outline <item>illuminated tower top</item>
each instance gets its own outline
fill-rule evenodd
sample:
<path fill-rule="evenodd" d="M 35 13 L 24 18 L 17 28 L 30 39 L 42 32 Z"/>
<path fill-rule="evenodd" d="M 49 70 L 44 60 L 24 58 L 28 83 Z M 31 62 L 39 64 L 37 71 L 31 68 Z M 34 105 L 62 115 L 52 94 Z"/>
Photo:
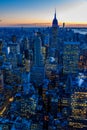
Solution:
<path fill-rule="evenodd" d="M 58 21 L 56 17 L 56 9 L 55 11 L 54 18 L 52 23 L 52 27 L 58 27 Z"/>

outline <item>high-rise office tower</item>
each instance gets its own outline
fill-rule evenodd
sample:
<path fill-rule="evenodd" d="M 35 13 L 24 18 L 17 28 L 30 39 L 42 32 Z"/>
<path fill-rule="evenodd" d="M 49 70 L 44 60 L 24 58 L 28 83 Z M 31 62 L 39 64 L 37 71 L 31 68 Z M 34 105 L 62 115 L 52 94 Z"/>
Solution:
<path fill-rule="evenodd" d="M 29 49 L 29 39 L 26 37 L 24 37 L 21 44 L 22 44 L 23 48 L 23 50 Z"/>
<path fill-rule="evenodd" d="M 76 129 L 81 130 L 86 130 L 87 128 L 87 87 L 85 86 L 80 87 L 82 86 L 74 88 L 76 89 L 77 88 L 76 92 L 74 89 L 75 92 L 71 95 L 71 105 L 72 113 L 70 117 L 69 118 L 69 126 L 71 130 L 75 129 L 76 130 Z"/>
<path fill-rule="evenodd" d="M 27 48 L 25 51 L 25 68 L 26 72 L 30 72 L 30 57 L 29 50 Z"/>
<path fill-rule="evenodd" d="M 17 67 L 17 55 L 20 54 L 20 47 L 19 43 L 16 42 L 16 36 L 13 36 L 12 38 L 13 40 L 12 41 L 8 43 L 8 46 L 9 50 L 8 48 L 9 51 L 8 52 L 9 54 L 8 57 L 10 63 L 11 61 L 13 68 Z"/>
<path fill-rule="evenodd" d="M 79 55 L 79 44 L 81 43 L 77 42 L 64 42 L 63 58 L 63 73 L 66 74 L 71 73 L 75 73 L 73 74 L 77 73 L 78 69 L 78 65 Z"/>
<path fill-rule="evenodd" d="M 0 66 L 2 66 L 4 60 L 2 55 L 2 51 L 3 43 L 1 39 L 0 40 Z"/>
<path fill-rule="evenodd" d="M 55 28 L 59 27 L 58 26 L 58 21 L 56 17 L 56 9 L 55 11 L 54 18 L 52 23 L 52 27 Z"/>
<path fill-rule="evenodd" d="M 9 52 L 13 53 L 14 54 L 19 54 L 20 52 L 20 47 L 18 43 L 9 42 L 8 44 Z"/>
<path fill-rule="evenodd" d="M 37 85 L 43 82 L 43 81 L 45 77 L 45 69 L 44 68 L 43 57 L 41 49 L 41 45 L 42 45 L 40 37 L 37 35 L 39 34 L 35 34 L 38 36 L 35 36 L 34 45 L 34 59 L 33 63 L 34 61 L 33 66 L 31 69 L 31 73 L 30 78 L 31 76 L 31 82 L 34 82 L 35 81 Z"/>
<path fill-rule="evenodd" d="M 59 49 L 58 40 L 58 29 L 59 25 L 58 27 L 58 21 L 56 17 L 56 12 L 55 10 L 54 18 L 52 22 L 52 31 L 51 40 L 50 51 L 50 55 L 54 57 L 55 57 L 56 53 L 56 49 L 57 51 Z"/>
<path fill-rule="evenodd" d="M 3 59 L 4 62 L 6 59 L 6 52 L 3 51 L 3 49 L 4 43 L 2 39 L 0 39 L 0 60 Z M 0 61 L 0 62 L 1 62 L 2 61 Z"/>
<path fill-rule="evenodd" d="M 23 90 L 25 94 L 28 94 L 30 89 L 30 73 L 29 72 L 25 72 L 23 73 L 22 74 L 22 80 Z"/>
<path fill-rule="evenodd" d="M 0 69 L 0 92 L 2 90 L 4 86 L 3 75 Z"/>
<path fill-rule="evenodd" d="M 2 52 L 3 42 L 0 38 L 0 56 Z"/>
<path fill-rule="evenodd" d="M 81 51 L 79 63 L 79 67 L 82 71 L 84 69 L 86 72 L 87 68 L 87 46 L 85 42 L 83 45 L 82 43 L 81 50 Z"/>
<path fill-rule="evenodd" d="M 36 37 L 35 35 L 34 48 L 34 66 L 43 66 L 43 59 L 42 52 L 41 48 L 42 44 L 40 37 L 39 38 L 38 33 Z"/>

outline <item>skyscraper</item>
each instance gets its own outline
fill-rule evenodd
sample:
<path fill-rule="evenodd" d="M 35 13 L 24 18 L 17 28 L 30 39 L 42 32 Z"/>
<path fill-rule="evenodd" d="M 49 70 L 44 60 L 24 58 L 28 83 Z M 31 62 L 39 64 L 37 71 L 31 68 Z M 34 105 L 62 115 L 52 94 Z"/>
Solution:
<path fill-rule="evenodd" d="M 52 23 L 52 27 L 53 27 L 57 28 L 58 26 L 58 21 L 56 17 L 56 9 L 55 11 L 54 18 Z"/>
<path fill-rule="evenodd" d="M 69 126 L 73 129 L 78 129 L 82 130 L 80 129 L 86 130 L 87 128 L 87 88 L 82 86 L 83 87 L 78 88 L 80 87 L 77 87 L 77 91 L 73 90 L 76 91 L 72 94 L 71 99 L 71 103 L 72 113 L 70 117 L 69 116 L 70 120 L 69 118 L 70 122 L 69 120 Z"/>
<path fill-rule="evenodd" d="M 34 62 L 32 67 L 31 70 L 30 79 L 31 77 L 31 82 L 35 82 L 37 85 L 43 82 L 43 81 L 45 77 L 45 70 L 43 61 L 43 57 L 41 49 L 42 44 L 41 41 L 40 37 L 39 37 L 37 33 L 34 40 L 34 61 L 32 62 Z"/>
<path fill-rule="evenodd" d="M 0 92 L 4 87 L 3 75 L 0 69 Z"/>
<path fill-rule="evenodd" d="M 51 43 L 51 48 L 58 49 L 58 21 L 56 17 L 56 12 L 55 10 L 54 18 L 52 22 L 52 30 Z"/>
<path fill-rule="evenodd" d="M 43 66 L 43 59 L 42 52 L 41 48 L 42 44 L 40 37 L 39 38 L 38 33 L 36 37 L 35 35 L 34 44 L 34 66 Z"/>
<path fill-rule="evenodd" d="M 0 39 L 0 56 L 2 52 L 3 43 L 2 39 Z"/>
<path fill-rule="evenodd" d="M 77 42 L 64 42 L 63 58 L 63 73 L 66 74 L 71 73 L 75 73 L 73 74 L 77 73 L 78 69 L 78 65 L 79 55 L 79 44 L 81 43 Z"/>
<path fill-rule="evenodd" d="M 58 29 L 59 25 L 58 27 L 58 21 L 56 17 L 56 9 L 55 11 L 54 18 L 52 22 L 52 33 L 51 38 L 50 51 L 50 55 L 54 57 L 55 57 L 56 53 L 56 52 L 59 48 L 58 41 Z"/>

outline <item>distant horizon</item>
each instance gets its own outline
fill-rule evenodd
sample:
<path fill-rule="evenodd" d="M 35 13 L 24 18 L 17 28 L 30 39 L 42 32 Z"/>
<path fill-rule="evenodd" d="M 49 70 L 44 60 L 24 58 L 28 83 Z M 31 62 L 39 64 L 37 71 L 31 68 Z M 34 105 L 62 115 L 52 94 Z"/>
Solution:
<path fill-rule="evenodd" d="M 52 25 L 53 24 L 49 22 L 45 23 L 46 22 L 42 23 L 37 22 L 35 23 L 22 23 L 14 24 L 10 24 L 0 25 L 0 27 L 23 27 L 21 26 L 26 27 L 51 27 Z M 65 27 L 87 27 L 87 23 L 82 23 L 78 22 L 80 23 L 74 22 L 75 23 L 67 22 L 59 22 L 59 26 L 62 27 L 63 25 L 63 23 L 65 23 Z"/>
<path fill-rule="evenodd" d="M 51 26 L 52 21 L 54 17 L 55 9 L 56 7 L 56 14 L 58 21 L 59 24 L 65 22 L 66 24 L 69 23 L 69 26 L 77 26 L 78 23 L 78 26 L 87 26 L 87 19 L 86 15 L 87 9 L 87 0 L 53 0 L 43 0 L 45 1 L 37 0 L 1 0 L 0 3 L 0 26 L 16 26 L 25 25 L 23 26 L 32 25 L 38 26 L 40 23 L 40 25 Z M 73 22 L 74 24 L 74 25 L 72 24 Z"/>

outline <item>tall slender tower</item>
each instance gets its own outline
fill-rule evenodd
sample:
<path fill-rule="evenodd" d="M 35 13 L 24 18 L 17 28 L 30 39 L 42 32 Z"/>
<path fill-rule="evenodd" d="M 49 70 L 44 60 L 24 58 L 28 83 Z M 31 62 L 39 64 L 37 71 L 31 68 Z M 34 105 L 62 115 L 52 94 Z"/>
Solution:
<path fill-rule="evenodd" d="M 37 36 L 35 37 L 34 46 L 34 65 L 37 66 L 43 66 L 43 58 L 41 48 L 41 44 L 42 46 L 41 40 L 39 36 Z"/>
<path fill-rule="evenodd" d="M 56 53 L 56 49 L 57 51 L 59 49 L 58 40 L 58 29 L 59 25 L 58 27 L 58 21 L 56 17 L 56 9 L 55 11 L 54 18 L 52 22 L 52 32 L 51 39 L 50 52 L 51 56 L 55 57 Z"/>
<path fill-rule="evenodd" d="M 55 11 L 54 18 L 52 24 L 53 29 L 54 27 L 57 28 L 58 26 L 58 21 L 56 17 L 56 8 Z"/>
<path fill-rule="evenodd" d="M 35 35 L 34 48 L 34 63 L 32 69 L 31 67 L 30 79 L 31 77 L 31 82 L 34 82 L 38 85 L 42 83 L 45 77 L 45 70 L 43 61 L 43 57 L 41 49 L 41 40 L 39 36 L 38 37 L 38 33 L 36 37 Z"/>

